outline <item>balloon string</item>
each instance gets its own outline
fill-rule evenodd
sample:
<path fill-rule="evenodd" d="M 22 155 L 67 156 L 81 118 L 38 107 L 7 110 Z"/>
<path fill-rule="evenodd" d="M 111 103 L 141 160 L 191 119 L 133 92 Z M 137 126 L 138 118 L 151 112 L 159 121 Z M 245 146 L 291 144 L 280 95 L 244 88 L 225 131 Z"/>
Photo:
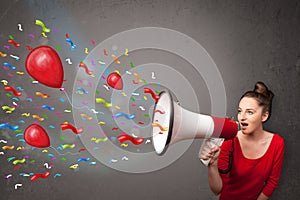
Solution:
<path fill-rule="evenodd" d="M 86 107 L 88 108 L 90 108 L 86 106 L 78 107 L 74 106 L 71 101 L 69 97 L 67 92 L 64 90 L 62 90 L 64 93 L 66 97 L 68 102 L 69 102 L 72 107 L 72 108 L 81 109 Z M 75 153 L 67 152 L 63 154 L 56 150 L 54 147 L 50 146 L 50 148 L 54 150 L 58 155 L 63 156 L 68 154 L 73 155 L 77 155 L 81 153 Z"/>
<path fill-rule="evenodd" d="M 80 107 L 77 107 L 72 104 L 72 102 L 69 97 L 67 92 L 64 90 L 62 91 L 64 92 L 67 99 L 69 103 L 72 107 L 72 108 L 79 109 L 77 110 L 85 108 L 91 109 L 89 107 L 85 105 Z"/>
<path fill-rule="evenodd" d="M 82 107 L 77 107 L 73 105 L 66 91 L 64 89 L 63 92 L 64 92 L 67 99 L 69 103 L 72 107 L 73 108 L 77 109 L 78 110 L 85 108 L 89 109 L 91 112 L 95 113 L 95 108 L 92 108 L 86 105 L 80 106 Z M 98 112 L 103 114 L 105 113 L 102 112 Z M 141 99 L 136 99 L 139 100 Z"/>
<path fill-rule="evenodd" d="M 64 154 L 62 154 L 55 149 L 54 147 L 50 146 L 50 148 L 52 148 L 55 152 L 61 156 L 63 156 L 68 154 L 73 155 L 77 155 L 81 153 L 75 153 L 67 152 Z"/>

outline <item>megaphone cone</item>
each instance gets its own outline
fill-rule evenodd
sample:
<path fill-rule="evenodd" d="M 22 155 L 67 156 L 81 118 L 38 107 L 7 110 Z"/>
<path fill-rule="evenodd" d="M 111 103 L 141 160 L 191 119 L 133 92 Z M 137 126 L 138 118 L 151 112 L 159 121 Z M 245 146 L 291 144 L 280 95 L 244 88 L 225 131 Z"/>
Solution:
<path fill-rule="evenodd" d="M 164 91 L 159 94 L 160 98 L 155 104 L 152 125 L 152 141 L 155 150 L 158 155 L 163 155 L 168 148 L 169 144 L 173 144 L 182 140 L 191 139 L 219 138 L 231 139 L 235 137 L 238 131 L 238 123 L 232 119 L 215 117 L 196 113 L 187 110 L 181 107 L 177 102 L 174 101 L 169 91 Z"/>

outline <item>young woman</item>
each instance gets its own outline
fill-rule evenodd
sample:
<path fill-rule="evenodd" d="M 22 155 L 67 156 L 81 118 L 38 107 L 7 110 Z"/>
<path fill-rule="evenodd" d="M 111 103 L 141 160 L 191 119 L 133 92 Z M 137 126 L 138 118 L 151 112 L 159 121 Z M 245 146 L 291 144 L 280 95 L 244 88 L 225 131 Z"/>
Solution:
<path fill-rule="evenodd" d="M 284 153 L 284 143 L 283 138 L 276 134 L 267 131 L 263 129 L 263 123 L 269 119 L 271 112 L 273 93 L 267 88 L 265 84 L 261 82 L 257 82 L 253 91 L 246 92 L 240 99 L 238 111 L 238 119 L 241 129 L 233 140 L 224 141 L 220 148 L 216 146 L 212 148 L 208 142 L 200 153 L 199 157 L 204 160 L 211 159 L 208 166 L 208 179 L 211 190 L 217 195 L 220 194 L 220 200 L 264 200 L 269 198 L 277 187 L 281 172 Z"/>

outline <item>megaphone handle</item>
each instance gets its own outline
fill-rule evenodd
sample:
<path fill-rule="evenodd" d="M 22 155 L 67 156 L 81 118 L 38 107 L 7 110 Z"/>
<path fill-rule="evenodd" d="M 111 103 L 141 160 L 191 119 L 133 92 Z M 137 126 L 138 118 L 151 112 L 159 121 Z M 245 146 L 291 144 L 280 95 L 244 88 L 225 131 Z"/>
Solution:
<path fill-rule="evenodd" d="M 219 146 L 223 143 L 224 139 L 225 138 L 208 138 L 210 139 L 205 139 L 203 142 L 201 147 L 199 153 L 201 152 L 204 146 L 208 141 L 211 144 L 211 148 L 213 148 L 217 145 Z M 207 160 L 200 159 L 203 165 L 204 164 L 205 166 L 209 166 L 208 165 L 211 159 L 207 159 Z"/>

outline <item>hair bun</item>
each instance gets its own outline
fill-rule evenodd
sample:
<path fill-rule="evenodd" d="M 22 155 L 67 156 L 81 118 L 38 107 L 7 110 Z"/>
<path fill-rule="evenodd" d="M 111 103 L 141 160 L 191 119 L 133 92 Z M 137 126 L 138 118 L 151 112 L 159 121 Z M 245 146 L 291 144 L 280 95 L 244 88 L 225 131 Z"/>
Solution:
<path fill-rule="evenodd" d="M 256 100 L 258 105 L 262 107 L 263 109 L 263 113 L 268 112 L 269 112 L 269 114 L 267 120 L 270 118 L 271 114 L 272 106 L 272 102 L 274 95 L 267 87 L 263 82 L 257 82 L 255 85 L 254 90 L 245 92 L 240 99 L 240 100 L 245 97 L 252 98 Z"/>
<path fill-rule="evenodd" d="M 268 90 L 267 86 L 262 82 L 257 82 L 255 85 L 254 92 L 261 94 L 271 101 L 272 101 L 272 99 L 274 95 L 272 92 L 273 91 Z"/>

